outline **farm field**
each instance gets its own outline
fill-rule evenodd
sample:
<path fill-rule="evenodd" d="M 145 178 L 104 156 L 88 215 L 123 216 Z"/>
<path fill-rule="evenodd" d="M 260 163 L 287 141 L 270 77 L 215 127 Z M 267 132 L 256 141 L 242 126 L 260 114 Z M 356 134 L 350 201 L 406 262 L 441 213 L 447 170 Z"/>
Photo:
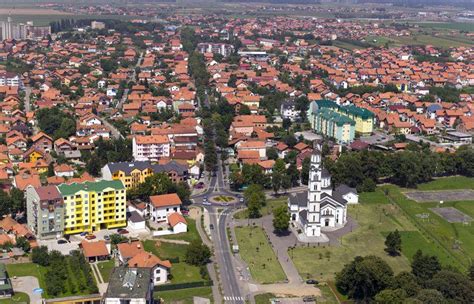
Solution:
<path fill-rule="evenodd" d="M 438 206 L 438 203 L 418 203 L 407 198 L 401 191 L 409 191 L 393 185 L 381 186 L 374 193 L 361 193 L 359 205 L 349 206 L 349 215 L 355 219 L 360 226 L 352 232 L 342 237 L 342 242 L 341 246 L 300 247 L 290 250 L 289 254 L 303 278 L 313 278 L 325 281 L 334 280 L 334 274 L 342 269 L 343 265 L 359 254 L 380 256 L 397 272 L 410 269 L 410 262 L 415 252 L 420 249 L 429 254 L 437 256 L 443 265 L 450 265 L 464 271 L 470 265 L 470 261 L 474 258 L 474 227 L 461 223 L 450 223 L 429 209 Z M 419 186 L 417 190 L 444 190 L 474 187 L 474 179 L 462 177 L 451 177 L 436 180 Z M 386 235 L 397 228 L 400 232 L 402 239 L 402 255 L 397 257 L 389 257 L 384 250 L 384 243 Z M 474 201 L 459 201 L 457 202 L 444 202 L 443 207 L 453 207 L 469 216 L 474 217 Z M 423 219 L 419 214 L 429 214 L 429 219 Z M 385 196 L 384 191 L 388 191 L 390 199 Z"/>
<path fill-rule="evenodd" d="M 237 242 L 239 246 L 240 255 L 247 263 L 253 279 L 258 282 L 263 284 L 268 283 L 266 284 L 285 281 L 286 277 L 280 264 L 273 250 L 270 246 L 263 230 L 261 227 L 235 227 L 235 233 L 237 238 Z"/>

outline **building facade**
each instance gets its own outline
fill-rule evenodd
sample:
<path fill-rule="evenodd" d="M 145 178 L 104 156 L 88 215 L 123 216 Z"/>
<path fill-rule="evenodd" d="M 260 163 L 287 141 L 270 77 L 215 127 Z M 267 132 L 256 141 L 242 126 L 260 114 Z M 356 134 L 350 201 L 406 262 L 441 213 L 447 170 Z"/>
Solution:
<path fill-rule="evenodd" d="M 48 185 L 50 186 L 37 187 L 29 186 L 26 188 L 27 210 L 27 222 L 28 226 L 36 235 L 40 239 L 57 238 L 62 236 L 64 229 L 64 215 L 65 217 L 64 203 L 61 194 L 56 186 Z"/>
<path fill-rule="evenodd" d="M 328 112 L 329 111 L 340 114 L 343 117 L 348 118 L 354 122 L 355 132 L 362 135 L 368 135 L 373 132 L 373 128 L 375 121 L 375 115 L 369 110 L 352 105 L 344 106 L 339 105 L 333 101 L 329 100 L 318 100 L 311 102 L 307 114 L 308 119 L 314 130 L 315 126 L 315 119 L 319 114 L 320 111 Z"/>
<path fill-rule="evenodd" d="M 167 136 L 159 135 L 150 135 L 148 136 L 134 136 L 132 143 L 132 151 L 134 160 L 139 161 L 157 161 L 162 158 L 166 158 L 170 156 L 170 142 Z"/>
<path fill-rule="evenodd" d="M 147 177 L 157 173 L 165 172 L 173 182 L 177 183 L 186 181 L 188 176 L 188 171 L 187 167 L 176 162 L 172 161 L 166 164 L 152 164 L 148 161 L 137 161 L 135 162 L 124 162 L 110 163 L 104 166 L 101 170 L 103 179 L 108 180 L 119 180 L 123 182 L 127 190 L 138 187 L 142 183 L 144 182 Z"/>
<path fill-rule="evenodd" d="M 55 186 L 34 187 L 30 186 L 26 188 L 27 214 L 28 226 L 36 234 L 39 239 L 57 238 L 66 235 L 87 232 L 91 233 L 103 229 L 124 227 L 127 225 L 126 216 L 126 191 L 125 187 L 121 181 L 107 181 L 103 180 L 101 181 L 67 184 L 63 184 Z"/>
<path fill-rule="evenodd" d="M 108 287 L 103 299 L 103 304 L 121 304 L 125 303 L 130 304 L 154 304 L 153 295 L 153 286 L 154 286 L 150 268 L 143 268 L 122 266 L 114 268 L 110 276 Z"/>
<path fill-rule="evenodd" d="M 340 114 L 329 109 L 324 108 L 321 109 L 313 116 L 312 125 L 315 132 L 322 134 L 328 137 L 333 138 L 339 143 L 349 143 L 353 141 L 355 136 L 356 122 L 346 116 Z"/>
<path fill-rule="evenodd" d="M 102 180 L 102 181 L 67 184 L 58 185 L 58 189 L 64 202 L 65 213 L 64 230 L 64 234 L 73 234 L 85 232 L 91 233 L 103 229 L 109 229 L 122 227 L 126 227 L 126 189 L 122 182 L 116 180 L 110 181 Z"/>

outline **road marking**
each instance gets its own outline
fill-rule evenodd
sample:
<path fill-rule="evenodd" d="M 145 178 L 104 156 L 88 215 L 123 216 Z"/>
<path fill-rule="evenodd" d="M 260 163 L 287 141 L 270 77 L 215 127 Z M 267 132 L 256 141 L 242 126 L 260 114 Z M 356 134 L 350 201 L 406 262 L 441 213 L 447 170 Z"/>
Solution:
<path fill-rule="evenodd" d="M 244 297 L 227 296 L 224 296 L 224 301 L 231 302 L 238 302 L 245 301 Z"/>

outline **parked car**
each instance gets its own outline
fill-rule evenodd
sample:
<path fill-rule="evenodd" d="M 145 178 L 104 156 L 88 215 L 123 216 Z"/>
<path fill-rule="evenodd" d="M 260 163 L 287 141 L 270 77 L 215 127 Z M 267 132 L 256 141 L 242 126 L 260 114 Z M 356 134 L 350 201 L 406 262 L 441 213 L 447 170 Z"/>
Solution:
<path fill-rule="evenodd" d="M 110 241 L 111 237 L 110 239 L 110 235 L 105 235 L 104 238 L 104 240 L 109 241 Z"/>
<path fill-rule="evenodd" d="M 88 232 L 84 232 L 80 233 L 80 236 L 84 236 L 88 235 Z"/>
<path fill-rule="evenodd" d="M 57 244 L 64 244 L 68 243 L 67 240 L 62 239 L 58 239 L 57 242 Z"/>
<path fill-rule="evenodd" d="M 306 296 L 304 297 L 303 298 L 303 302 L 315 302 L 316 300 L 317 299 L 313 296 Z"/>
<path fill-rule="evenodd" d="M 85 238 L 88 240 L 91 240 L 96 238 L 96 236 L 92 234 L 87 234 Z"/>
<path fill-rule="evenodd" d="M 320 283 L 316 280 L 312 279 L 308 279 L 306 282 L 306 284 L 310 284 L 314 285 Z"/>
<path fill-rule="evenodd" d="M 117 230 L 118 233 L 122 235 L 124 234 L 128 234 L 130 232 L 128 230 L 121 228 Z"/>
<path fill-rule="evenodd" d="M 213 224 L 209 224 L 211 225 L 209 226 L 211 230 L 214 229 L 214 225 Z"/>

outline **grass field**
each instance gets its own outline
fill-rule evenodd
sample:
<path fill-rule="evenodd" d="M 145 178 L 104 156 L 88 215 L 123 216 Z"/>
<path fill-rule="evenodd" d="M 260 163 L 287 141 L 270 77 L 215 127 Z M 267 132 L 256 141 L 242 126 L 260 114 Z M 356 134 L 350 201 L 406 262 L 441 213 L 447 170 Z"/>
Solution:
<path fill-rule="evenodd" d="M 162 298 L 165 303 L 178 304 L 192 304 L 194 296 L 202 297 L 210 299 L 212 304 L 212 287 L 199 287 L 197 288 L 192 288 L 176 290 L 155 292 L 154 295 L 155 299 Z"/>
<path fill-rule="evenodd" d="M 98 263 L 97 265 L 104 282 L 108 282 L 109 280 L 110 275 L 115 265 L 115 261 L 113 260 L 108 260 L 110 261 L 106 261 Z"/>
<path fill-rule="evenodd" d="M 21 263 L 17 264 L 6 264 L 6 269 L 9 277 L 15 277 L 32 276 L 37 278 L 39 282 L 40 287 L 45 291 L 46 289 L 46 285 L 44 279 L 47 269 L 44 267 L 31 263 Z"/>
<path fill-rule="evenodd" d="M 199 240 L 201 239 L 196 227 L 196 223 L 194 219 L 187 217 L 186 220 L 188 224 L 188 231 L 184 233 L 162 236 L 161 238 L 167 239 L 180 240 L 186 241 L 190 242 L 197 239 Z"/>
<path fill-rule="evenodd" d="M 271 283 L 284 281 L 286 277 L 281 266 L 278 261 L 276 256 L 269 244 L 262 228 L 260 227 L 237 227 L 235 231 L 241 257 L 247 262 L 253 279 L 260 283 Z"/>
<path fill-rule="evenodd" d="M 423 237 L 432 243 L 435 248 L 431 248 L 443 263 L 452 265 L 462 270 L 466 270 L 474 256 L 474 227 L 471 225 L 466 225 L 462 223 L 450 223 L 428 209 L 439 206 L 437 202 L 429 203 L 417 203 L 407 198 L 400 192 L 403 190 L 395 186 L 383 186 L 389 190 L 389 195 L 398 206 L 409 216 L 420 232 Z M 434 181 L 418 188 L 425 190 L 444 190 L 463 187 L 466 188 L 472 188 L 472 179 L 459 183 L 459 178 L 447 178 Z M 453 207 L 474 218 L 474 201 L 459 201 L 457 202 L 444 202 L 443 207 Z M 421 219 L 415 215 L 424 213 L 429 215 L 429 219 Z M 427 248 L 428 252 L 431 249 Z"/>
<path fill-rule="evenodd" d="M 30 299 L 28 295 L 25 293 L 19 292 L 15 292 L 15 293 L 11 298 L 1 299 L 0 300 L 0 304 L 5 304 L 24 303 L 30 303 Z"/>
<path fill-rule="evenodd" d="M 180 262 L 178 263 L 172 263 L 171 274 L 172 276 L 171 283 L 180 283 L 187 282 L 204 281 L 201 277 L 199 267 L 190 265 L 184 262 L 187 245 L 168 243 L 161 242 L 160 246 L 156 246 L 155 241 L 149 240 L 144 242 L 144 248 L 145 250 L 154 254 L 164 260 L 168 259 L 179 258 Z"/>
<path fill-rule="evenodd" d="M 271 299 L 275 298 L 275 295 L 271 293 L 263 293 L 265 294 L 260 294 L 255 296 L 254 298 L 255 300 L 255 304 L 269 304 L 271 300 Z"/>
<path fill-rule="evenodd" d="M 266 206 L 262 207 L 261 212 L 262 216 L 272 214 L 273 210 L 279 207 L 288 205 L 287 204 L 287 196 L 279 198 L 273 199 L 268 200 Z M 248 211 L 247 209 L 236 212 L 234 215 L 234 218 L 239 219 L 247 219 L 248 217 Z"/>
<path fill-rule="evenodd" d="M 461 35 L 451 35 L 447 33 L 437 36 L 425 34 L 417 34 L 410 36 L 394 37 L 374 36 L 370 36 L 366 37 L 367 42 L 375 46 L 384 46 L 387 44 L 391 47 L 397 47 L 405 45 L 411 45 L 409 46 L 420 45 L 432 45 L 436 47 L 442 48 L 446 48 L 464 46 L 469 46 L 473 44 L 474 40 Z"/>
<path fill-rule="evenodd" d="M 7 264 L 6 267 L 8 275 L 11 277 L 18 276 L 16 277 L 28 276 L 32 276 L 37 278 L 40 286 L 43 290 L 43 294 L 42 294 L 44 298 L 51 298 L 51 296 L 47 294 L 47 288 L 45 278 L 48 268 L 31 263 L 21 263 L 17 264 Z M 78 282 L 78 278 L 73 272 L 71 262 L 66 259 L 66 262 L 64 266 L 68 269 L 68 279 L 65 287 L 68 292 L 58 295 L 58 297 L 65 297 L 69 296 L 76 295 L 88 294 L 87 290 L 81 293 L 78 287 L 81 284 Z M 74 288 L 74 292 L 70 292 L 70 288 Z M 81 274 L 80 279 L 85 279 Z M 81 283 L 84 285 L 84 282 Z"/>
<path fill-rule="evenodd" d="M 414 23 L 424 28 L 443 29 L 454 30 L 467 31 L 471 32 L 474 31 L 474 23 L 467 23 L 469 22 L 463 23 L 458 22 L 448 23 L 425 22 L 423 23 Z"/>

